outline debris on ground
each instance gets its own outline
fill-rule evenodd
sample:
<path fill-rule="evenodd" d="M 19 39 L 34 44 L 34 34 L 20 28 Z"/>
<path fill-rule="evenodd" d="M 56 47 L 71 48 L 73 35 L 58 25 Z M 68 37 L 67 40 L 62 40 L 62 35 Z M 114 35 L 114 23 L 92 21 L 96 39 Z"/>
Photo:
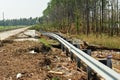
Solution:
<path fill-rule="evenodd" d="M 77 63 L 73 62 L 71 63 L 65 53 L 64 55 L 60 48 L 55 48 L 51 47 L 51 49 L 46 48 L 43 44 L 39 42 L 29 41 L 14 41 L 11 43 L 5 43 L 5 45 L 0 47 L 0 52 L 1 56 L 0 57 L 0 80 L 16 80 L 16 77 L 19 80 L 49 80 L 56 79 L 56 78 L 60 80 L 69 80 L 67 79 L 76 80 L 81 80 L 79 79 L 84 78 L 84 80 L 86 80 L 86 78 L 87 74 L 85 73 L 83 74 L 84 71 L 82 72 L 77 71 L 76 64 Z M 34 53 L 38 53 L 36 54 L 30 54 L 30 52 Z"/>
<path fill-rule="evenodd" d="M 0 46 L 0 55 L 1 53 L 0 60 L 0 80 L 17 80 L 15 79 L 22 80 L 87 80 L 87 74 L 85 70 L 78 68 L 80 69 L 78 69 L 75 61 L 71 61 L 71 59 L 70 58 L 66 56 L 65 52 L 64 52 L 61 50 L 59 45 L 54 44 L 54 46 L 49 47 L 38 41 L 28 40 L 29 37 L 36 37 L 34 36 L 28 36 L 29 31 L 26 35 L 22 32 L 21 34 L 18 34 L 15 36 L 10 37 L 8 40 L 2 42 Z M 92 51 L 92 56 L 96 58 L 98 56 L 102 57 L 102 58 L 107 56 L 109 52 L 107 52 L 103 51 L 102 53 L 99 51 L 94 51 L 93 53 Z M 120 65 L 120 61 L 116 59 L 112 59 L 113 63 L 114 70 L 118 70 L 119 73 Z M 17 41 L 13 41 L 16 39 L 23 39 L 25 40 Z M 50 39 L 42 35 L 42 37 L 48 40 Z M 113 58 L 115 58 L 115 56 L 116 55 L 112 54 Z M 54 43 L 54 41 L 51 42 Z M 118 58 L 117 55 L 116 58 Z M 39 39 L 38 37 L 37 39 Z"/>
<path fill-rule="evenodd" d="M 40 33 L 35 30 L 28 30 L 23 33 L 23 34 L 27 36 L 35 38 L 36 37 L 40 37 L 41 35 L 41 33 Z"/>
<path fill-rule="evenodd" d="M 22 73 L 18 73 L 16 76 L 16 79 L 19 79 L 23 76 Z"/>
<path fill-rule="evenodd" d="M 96 51 L 92 51 L 92 57 L 96 58 L 97 60 L 102 59 L 107 59 L 108 57 L 111 58 L 112 62 L 112 66 L 113 70 L 114 70 L 119 73 L 120 73 L 120 52 L 116 51 L 111 50 L 113 51 L 105 50 L 100 50 L 102 51 L 98 50 Z"/>
<path fill-rule="evenodd" d="M 72 35 L 69 36 L 65 34 L 62 34 L 63 37 L 71 40 L 74 42 L 81 43 L 80 45 L 80 49 L 83 49 L 81 50 L 86 49 L 91 49 L 92 51 L 91 56 L 97 59 L 97 60 L 102 59 L 107 59 L 109 55 L 109 57 L 110 57 L 112 61 L 112 65 L 113 69 L 114 70 L 119 73 L 120 73 L 120 49 L 114 48 L 110 48 L 99 45 L 91 44 L 85 41 L 79 40 L 81 39 L 76 39 L 76 36 L 75 35 L 71 36 Z"/>
<path fill-rule="evenodd" d="M 28 53 L 34 54 L 38 53 L 33 50 Z"/>
<path fill-rule="evenodd" d="M 21 33 L 10 37 L 10 39 L 13 39 L 13 41 L 34 41 L 38 42 L 40 37 L 42 36 L 42 34 L 34 30 L 26 30 L 25 32 L 21 32 Z M 9 39 L 8 38 L 8 40 L 9 40 Z"/>

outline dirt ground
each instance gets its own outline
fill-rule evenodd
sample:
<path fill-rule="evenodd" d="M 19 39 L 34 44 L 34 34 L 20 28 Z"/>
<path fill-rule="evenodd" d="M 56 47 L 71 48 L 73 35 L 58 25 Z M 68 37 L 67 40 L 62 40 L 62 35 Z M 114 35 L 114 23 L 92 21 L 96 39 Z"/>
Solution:
<path fill-rule="evenodd" d="M 22 33 L 17 35 L 16 35 L 9 38 L 8 39 L 1 42 L 0 43 L 0 80 L 87 80 L 87 76 L 86 69 L 82 68 L 83 69 L 78 69 L 75 61 L 71 61 L 69 57 L 66 56 L 65 52 L 64 52 L 59 48 L 54 46 L 50 47 L 48 47 L 43 44 L 38 41 L 40 40 L 30 41 L 23 41 L 25 40 L 19 41 L 12 41 L 15 39 L 29 39 L 30 38 Z M 112 59 L 113 63 L 113 69 L 120 73 L 120 56 L 116 55 L 115 56 L 113 51 L 113 58 L 115 59 Z M 103 57 L 105 58 L 109 53 L 110 55 L 110 51 L 102 51 L 102 54 L 101 51 L 92 51 L 92 57 L 97 58 L 99 57 L 97 56 Z M 49 39 L 48 37 L 42 36 L 42 38 Z M 99 59 L 101 59 L 100 57 Z"/>
<path fill-rule="evenodd" d="M 49 48 L 45 46 L 41 43 L 40 42 L 26 41 L 15 42 L 13 41 L 4 41 L 0 48 L 0 80 L 86 80 L 86 73 L 84 71 L 80 70 L 78 72 L 75 62 L 71 62 L 71 60 L 67 57 L 66 56 L 60 49 L 56 48 Z M 36 53 L 30 53 L 33 49 Z M 17 79 L 18 74 L 20 74 L 22 75 L 18 78 Z"/>
<path fill-rule="evenodd" d="M 98 60 L 103 59 L 107 59 L 107 56 L 110 55 L 113 57 L 111 59 L 112 63 L 112 69 L 119 73 L 120 75 L 120 52 L 113 51 L 107 50 L 100 50 L 102 51 L 99 50 L 97 51 L 92 51 L 92 57 L 96 58 Z"/>

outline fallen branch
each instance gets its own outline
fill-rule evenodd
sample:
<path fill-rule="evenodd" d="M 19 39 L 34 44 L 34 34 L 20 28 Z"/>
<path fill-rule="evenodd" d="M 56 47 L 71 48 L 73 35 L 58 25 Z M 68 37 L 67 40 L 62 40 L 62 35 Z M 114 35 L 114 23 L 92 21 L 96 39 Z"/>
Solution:
<path fill-rule="evenodd" d="M 48 71 L 48 73 L 57 74 L 62 75 L 64 73 L 62 72 L 52 71 Z"/>

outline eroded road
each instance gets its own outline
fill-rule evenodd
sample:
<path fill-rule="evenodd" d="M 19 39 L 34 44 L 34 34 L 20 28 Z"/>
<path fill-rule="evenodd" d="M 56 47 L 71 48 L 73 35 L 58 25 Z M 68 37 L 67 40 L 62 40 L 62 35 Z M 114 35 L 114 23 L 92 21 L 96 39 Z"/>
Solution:
<path fill-rule="evenodd" d="M 2 32 L 0 34 L 0 40 L 3 40 L 9 37 L 17 34 L 21 32 L 26 30 L 27 28 L 28 30 L 28 27 L 24 27 L 24 28 L 17 29 L 8 31 Z"/>

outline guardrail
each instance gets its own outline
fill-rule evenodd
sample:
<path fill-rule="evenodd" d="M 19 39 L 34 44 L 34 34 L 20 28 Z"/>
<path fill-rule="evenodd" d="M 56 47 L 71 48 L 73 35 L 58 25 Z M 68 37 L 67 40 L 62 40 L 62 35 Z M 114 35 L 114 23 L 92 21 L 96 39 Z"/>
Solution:
<path fill-rule="evenodd" d="M 106 66 L 97 60 L 86 54 L 86 53 L 79 49 L 74 46 L 59 36 L 53 33 L 41 33 L 44 35 L 55 38 L 56 39 L 61 43 L 67 48 L 68 48 L 69 52 L 72 52 L 73 53 L 86 64 L 93 70 L 106 80 L 120 80 L 120 74 L 119 74 L 110 68 Z"/>

